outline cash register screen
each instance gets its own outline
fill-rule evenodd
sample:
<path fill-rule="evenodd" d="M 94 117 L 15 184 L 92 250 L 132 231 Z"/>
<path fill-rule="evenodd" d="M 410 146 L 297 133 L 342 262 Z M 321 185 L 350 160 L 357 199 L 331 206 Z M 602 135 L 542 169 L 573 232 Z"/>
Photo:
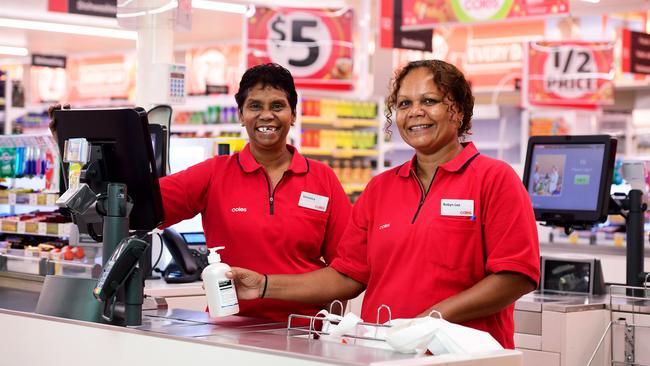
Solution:
<path fill-rule="evenodd" d="M 181 235 L 188 246 L 199 245 L 205 245 L 206 241 L 205 236 L 203 232 L 189 232 L 187 233 L 181 233 Z"/>
<path fill-rule="evenodd" d="M 538 144 L 534 145 L 529 179 L 527 183 L 527 188 L 534 208 L 550 210 L 569 210 L 592 211 L 596 210 L 599 200 L 600 189 L 605 157 L 605 144 L 592 143 L 584 144 Z"/>

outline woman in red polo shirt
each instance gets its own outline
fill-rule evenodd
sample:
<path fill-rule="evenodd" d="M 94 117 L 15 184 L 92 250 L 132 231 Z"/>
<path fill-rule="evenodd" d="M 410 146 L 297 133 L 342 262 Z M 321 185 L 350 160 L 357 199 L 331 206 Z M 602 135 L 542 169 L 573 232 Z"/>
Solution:
<path fill-rule="evenodd" d="M 231 265 L 247 267 L 265 273 L 304 273 L 323 268 L 335 259 L 336 249 L 350 215 L 351 205 L 338 179 L 329 167 L 317 161 L 306 158 L 286 142 L 287 135 L 296 118 L 297 95 L 293 79 L 288 70 L 276 64 L 265 64 L 248 69 L 242 77 L 236 99 L 241 123 L 246 129 L 250 141 L 242 151 L 231 156 L 217 156 L 160 180 L 165 216 L 164 226 L 171 225 L 200 213 L 208 247 L 225 246 L 221 254 L 222 261 Z M 269 299 L 240 300 L 240 315 L 260 317 L 285 322 L 290 313 L 314 315 L 323 305 Z"/>
<path fill-rule="evenodd" d="M 392 123 L 393 111 L 400 135 L 416 152 L 411 160 L 374 178 L 357 201 L 339 248 L 339 255 L 329 267 L 301 275 L 265 275 L 235 267 L 231 275 L 237 280 L 239 298 L 270 298 L 322 303 L 336 299 L 353 298 L 365 289 L 361 318 L 374 323 L 378 307 L 384 304 L 390 307 L 393 318 L 407 318 L 427 315 L 435 309 L 447 320 L 490 332 L 505 347 L 514 348 L 513 302 L 522 295 L 535 289 L 539 278 L 539 249 L 534 215 L 528 195 L 521 181 L 508 164 L 480 154 L 472 142 L 461 142 L 470 130 L 474 100 L 469 83 L 455 66 L 437 60 L 411 62 L 395 75 L 386 105 L 388 124 Z"/>

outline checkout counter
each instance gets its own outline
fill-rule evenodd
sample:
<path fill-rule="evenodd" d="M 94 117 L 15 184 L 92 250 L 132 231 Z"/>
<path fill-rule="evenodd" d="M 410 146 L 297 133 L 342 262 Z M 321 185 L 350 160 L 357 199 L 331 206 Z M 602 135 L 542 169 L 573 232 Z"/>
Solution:
<path fill-rule="evenodd" d="M 0 343 L 3 349 L 0 364 L 40 364 L 68 366 L 92 362 L 93 366 L 140 363 L 162 365 L 182 364 L 199 362 L 208 363 L 291 365 L 399 365 L 522 366 L 522 355 L 520 351 L 506 350 L 470 355 L 419 356 L 359 345 L 337 343 L 306 338 L 305 333 L 286 329 L 286 324 L 265 322 L 256 319 L 234 316 L 212 320 L 204 310 L 185 310 L 186 306 L 196 308 L 205 306 L 205 299 L 199 282 L 184 284 L 164 284 L 161 280 L 149 281 L 144 294 L 157 294 L 145 298 L 142 314 L 142 324 L 138 326 L 120 327 L 31 313 L 38 283 L 36 279 L 0 273 L 0 289 L 13 290 L 14 302 L 21 302 L 26 311 L 7 309 L 7 298 L 0 298 L 0 328 L 14 330 L 0 332 Z M 21 286 L 23 281 L 33 283 L 30 291 L 10 287 Z"/>

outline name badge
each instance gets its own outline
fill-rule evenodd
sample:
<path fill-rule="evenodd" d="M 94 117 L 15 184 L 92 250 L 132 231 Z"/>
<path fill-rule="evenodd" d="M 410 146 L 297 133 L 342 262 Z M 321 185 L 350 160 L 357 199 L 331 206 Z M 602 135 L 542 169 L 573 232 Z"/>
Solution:
<path fill-rule="evenodd" d="M 298 206 L 318 211 L 325 212 L 327 208 L 329 197 L 319 195 L 303 191 L 302 191 L 299 199 Z"/>
<path fill-rule="evenodd" d="M 441 216 L 464 216 L 469 217 L 474 216 L 474 201 L 472 200 L 441 199 Z"/>

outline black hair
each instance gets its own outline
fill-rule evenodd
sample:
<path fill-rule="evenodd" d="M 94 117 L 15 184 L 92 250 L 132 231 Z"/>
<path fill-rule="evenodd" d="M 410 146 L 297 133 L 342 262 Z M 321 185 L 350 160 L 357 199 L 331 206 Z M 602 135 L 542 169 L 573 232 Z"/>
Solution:
<path fill-rule="evenodd" d="M 424 68 L 430 71 L 433 76 L 433 80 L 437 87 L 443 94 L 443 100 L 448 100 L 452 103 L 448 106 L 453 113 L 462 113 L 463 119 L 458 132 L 459 137 L 466 135 L 471 134 L 471 120 L 473 115 L 474 97 L 471 90 L 471 85 L 465 78 L 462 72 L 452 64 L 439 60 L 420 60 L 410 62 L 401 69 L 397 70 L 390 86 L 389 94 L 385 102 L 385 115 L 387 119 L 386 126 L 387 133 L 392 123 L 392 111 L 396 105 L 398 93 L 402 82 L 406 75 L 418 68 Z"/>
<path fill-rule="evenodd" d="M 264 86 L 270 86 L 274 88 L 285 92 L 293 114 L 296 115 L 297 98 L 297 94 L 293 78 L 289 70 L 276 63 L 267 63 L 258 65 L 250 68 L 244 73 L 239 84 L 239 89 L 235 96 L 239 112 L 242 114 L 244 103 L 251 89 L 258 85 Z"/>

